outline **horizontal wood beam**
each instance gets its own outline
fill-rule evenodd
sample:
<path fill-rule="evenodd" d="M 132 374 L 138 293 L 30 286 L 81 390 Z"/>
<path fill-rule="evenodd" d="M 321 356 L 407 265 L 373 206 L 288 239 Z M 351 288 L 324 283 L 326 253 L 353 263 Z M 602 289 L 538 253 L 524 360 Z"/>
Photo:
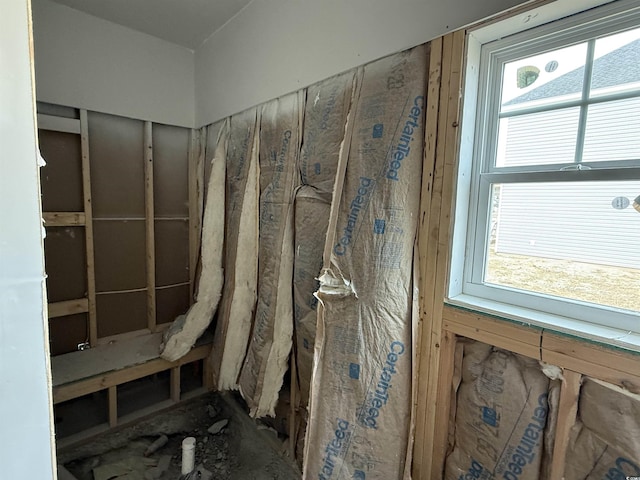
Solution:
<path fill-rule="evenodd" d="M 479 341 L 513 352 L 611 383 L 625 388 L 635 393 L 640 393 L 640 355 L 594 344 L 585 340 L 503 320 L 491 318 L 485 315 L 446 305 L 443 312 L 443 329 L 457 335 Z"/>
<path fill-rule="evenodd" d="M 86 217 L 84 212 L 43 212 L 43 217 L 46 227 L 78 226 L 84 226 L 86 222 Z"/>
<path fill-rule="evenodd" d="M 88 312 L 89 308 L 88 298 L 83 298 L 81 299 L 77 299 L 65 301 L 50 303 L 48 305 L 48 314 L 49 318 L 54 318 Z"/>
<path fill-rule="evenodd" d="M 158 358 L 142 364 L 120 370 L 109 372 L 71 383 L 58 386 L 53 388 L 53 396 L 54 404 L 60 403 L 69 400 L 138 379 L 182 365 L 207 358 L 211 349 L 211 345 L 204 345 L 193 349 L 189 353 L 179 360 L 175 362 L 171 362 Z"/>
<path fill-rule="evenodd" d="M 464 337 L 490 344 L 531 358 L 540 359 L 540 349 L 542 330 L 512 323 L 505 320 L 494 319 L 482 314 L 446 305 L 443 310 L 443 329 Z"/>
<path fill-rule="evenodd" d="M 38 128 L 45 130 L 76 134 L 81 134 L 81 123 L 79 119 L 75 119 L 42 114 L 38 114 L 37 117 Z"/>

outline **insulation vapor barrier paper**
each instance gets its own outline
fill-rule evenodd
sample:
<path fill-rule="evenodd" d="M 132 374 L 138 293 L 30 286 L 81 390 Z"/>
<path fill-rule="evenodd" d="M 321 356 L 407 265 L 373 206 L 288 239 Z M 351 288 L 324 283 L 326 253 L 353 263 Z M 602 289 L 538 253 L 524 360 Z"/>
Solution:
<path fill-rule="evenodd" d="M 222 254 L 225 234 L 224 219 L 225 191 L 224 187 L 225 171 L 225 161 L 227 149 L 229 130 L 226 122 L 219 134 L 214 158 L 213 158 L 204 213 L 202 232 L 202 267 L 199 278 L 198 291 L 196 301 L 187 312 L 186 316 L 182 316 L 174 322 L 164 335 L 164 345 L 161 355 L 165 360 L 175 361 L 187 354 L 201 335 L 209 325 L 217 309 L 224 281 L 223 261 Z"/>
<path fill-rule="evenodd" d="M 258 183 L 259 173 L 258 156 L 257 111 L 255 108 L 231 117 L 227 162 L 225 227 L 226 233 L 224 265 L 226 276 L 216 328 L 211 358 L 214 382 L 220 390 L 237 389 L 237 381 L 246 352 L 250 334 L 257 293 L 258 249 Z"/>
<path fill-rule="evenodd" d="M 322 266 L 322 256 L 330 214 L 330 195 L 320 193 L 311 186 L 303 186 L 297 192 L 295 202 L 295 259 L 294 280 L 293 284 L 297 366 L 302 406 L 307 406 L 309 396 L 317 320 L 317 300 L 314 294 L 318 286 L 317 278 Z"/>
<path fill-rule="evenodd" d="M 427 48 L 421 46 L 367 65 L 355 91 L 355 97 L 340 158 L 318 297 L 320 301 L 308 431 L 305 443 L 304 479 L 399 479 L 404 477 L 410 430 L 412 361 L 412 260 L 419 205 L 423 148 Z"/>
<path fill-rule="evenodd" d="M 274 409 L 287 367 L 287 362 L 292 343 L 293 325 L 293 306 L 292 291 L 293 269 L 293 192 L 298 183 L 297 160 L 300 149 L 300 140 L 302 117 L 304 110 L 304 92 L 298 92 L 269 102 L 262 107 L 260 130 L 260 171 L 259 230 L 260 234 L 259 253 L 258 296 L 254 323 L 248 350 L 240 375 L 239 384 L 241 393 L 249 405 L 251 416 L 274 416 Z"/>
<path fill-rule="evenodd" d="M 340 149 L 344 136 L 344 130 L 350 105 L 354 74 L 353 72 L 331 78 L 307 88 L 308 99 L 305 110 L 303 140 L 300 157 L 300 169 L 303 186 L 296 192 L 295 209 L 295 254 L 293 292 L 294 302 L 296 361 L 302 407 L 308 405 L 317 317 L 317 300 L 314 295 L 319 285 L 317 279 L 322 267 L 322 258 L 330 214 L 331 196 L 334 185 Z"/>
<path fill-rule="evenodd" d="M 474 479 L 536 480 L 541 478 L 541 460 L 543 456 L 549 409 L 549 380 L 542 371 L 538 362 L 479 342 L 464 344 L 464 354 L 462 370 L 462 382 L 457 390 L 455 422 L 455 448 L 446 461 L 445 480 Z"/>
<path fill-rule="evenodd" d="M 591 379 L 585 379 L 581 389 L 579 404 L 579 418 L 572 430 L 566 459 L 565 480 L 616 480 L 640 476 L 640 395 L 634 394 L 615 386 Z"/>

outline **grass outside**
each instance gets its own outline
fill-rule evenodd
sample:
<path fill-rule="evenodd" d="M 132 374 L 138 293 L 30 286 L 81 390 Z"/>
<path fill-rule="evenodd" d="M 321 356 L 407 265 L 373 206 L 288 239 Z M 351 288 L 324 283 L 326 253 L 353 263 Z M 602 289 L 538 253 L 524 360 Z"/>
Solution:
<path fill-rule="evenodd" d="M 491 248 L 485 282 L 509 287 L 609 306 L 640 312 L 640 269 L 627 268 L 586 263 L 567 260 L 550 259 L 511 254 L 495 253 Z"/>

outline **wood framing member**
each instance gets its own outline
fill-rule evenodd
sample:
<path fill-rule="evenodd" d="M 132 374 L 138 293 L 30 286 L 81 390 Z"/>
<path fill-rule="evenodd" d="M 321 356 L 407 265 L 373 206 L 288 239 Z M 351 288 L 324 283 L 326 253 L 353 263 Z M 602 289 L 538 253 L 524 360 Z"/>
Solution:
<path fill-rule="evenodd" d="M 557 422 L 550 474 L 550 478 L 564 478 L 564 471 L 566 455 L 568 447 L 570 431 L 575 423 L 578 407 L 578 400 L 580 389 L 582 375 L 573 371 L 564 369 L 558 408 Z"/>
<path fill-rule="evenodd" d="M 87 277 L 87 289 L 88 311 L 89 323 L 88 327 L 89 337 L 89 343 L 93 346 L 97 344 L 97 324 L 96 301 L 95 272 L 94 249 L 93 221 L 92 208 L 91 183 L 89 149 L 89 132 L 87 111 L 81 108 L 80 113 L 80 124 L 82 167 L 83 194 L 85 231 L 85 242 Z"/>
<path fill-rule="evenodd" d="M 540 348 L 542 329 L 521 325 L 503 320 L 494 319 L 482 314 L 446 305 L 443 310 L 443 328 L 458 335 L 486 343 L 532 358 L 540 359 Z"/>
<path fill-rule="evenodd" d="M 117 396 L 117 385 L 109 386 L 107 394 L 108 396 L 108 418 L 109 426 L 113 427 L 117 426 L 118 422 Z"/>
<path fill-rule="evenodd" d="M 419 367 L 420 387 L 416 421 L 416 442 L 413 472 L 416 478 L 441 478 L 446 447 L 450 403 L 449 398 L 455 346 L 451 349 L 450 344 L 456 344 L 450 336 L 443 334 L 442 318 L 449 262 L 449 245 L 457 161 L 462 81 L 462 69 L 465 38 L 465 31 L 456 31 L 432 42 L 431 55 L 429 96 L 432 92 L 431 82 L 440 82 L 438 99 L 434 95 L 428 98 L 427 122 L 431 118 L 431 124 L 426 124 L 427 145 L 423 177 L 427 175 L 427 184 L 423 184 L 423 196 L 419 230 L 420 280 L 421 297 L 420 308 L 420 363 Z M 423 199 L 426 194 L 430 200 Z"/>
<path fill-rule="evenodd" d="M 155 279 L 155 226 L 154 203 L 153 156 L 152 122 L 146 121 L 144 125 L 144 164 L 145 186 L 145 214 L 146 236 L 146 262 L 147 304 L 147 326 L 150 331 L 155 331 L 156 323 L 156 302 Z"/>
<path fill-rule="evenodd" d="M 192 349 L 189 353 L 179 360 L 175 362 L 169 362 L 160 358 L 155 359 L 142 364 L 115 371 L 108 372 L 77 381 L 53 387 L 53 400 L 55 404 L 115 386 L 150 375 L 157 373 L 192 362 L 205 359 L 208 355 L 211 349 L 211 345 L 205 345 Z"/>
<path fill-rule="evenodd" d="M 40 129 L 74 134 L 81 134 L 81 120 L 70 118 L 42 114 L 38 114 L 37 117 L 38 128 Z"/>
<path fill-rule="evenodd" d="M 86 221 L 85 212 L 43 212 L 43 219 L 46 227 L 83 226 L 84 226 Z"/>
<path fill-rule="evenodd" d="M 452 333 L 485 343 L 566 369 L 596 378 L 622 387 L 634 393 L 640 393 L 640 354 L 609 348 L 581 339 L 502 319 L 495 319 L 483 314 L 448 305 L 443 308 L 443 329 Z"/>
<path fill-rule="evenodd" d="M 418 240 L 419 270 L 419 320 L 416 359 L 418 366 L 418 384 L 414 452 L 413 475 L 417 478 L 421 478 L 426 436 L 426 402 L 419 400 L 427 397 L 430 351 L 430 336 L 429 319 L 433 302 L 432 294 L 435 274 L 434 262 L 435 250 L 435 242 L 430 241 L 430 230 L 437 225 L 431 215 L 438 119 L 438 111 L 440 103 L 440 94 L 442 59 L 442 48 L 443 38 L 439 37 L 430 43 L 430 61 L 427 91 L 427 105 L 425 125 L 425 142 Z"/>
<path fill-rule="evenodd" d="M 204 206 L 204 172 L 206 148 L 207 131 L 207 127 L 204 127 L 200 130 L 192 129 L 190 133 L 190 138 L 188 160 L 188 184 L 189 206 L 189 258 L 190 292 L 190 303 L 193 303 L 195 291 L 196 274 L 200 249 L 202 218 Z"/>
<path fill-rule="evenodd" d="M 176 402 L 180 401 L 180 394 L 181 390 L 180 386 L 181 382 L 181 370 L 180 366 L 176 366 L 178 367 L 173 367 L 170 371 L 170 397 L 172 401 Z"/>
<path fill-rule="evenodd" d="M 82 299 L 78 299 L 58 302 L 50 303 L 48 305 L 48 318 L 55 318 L 75 314 L 88 312 L 89 308 L 89 304 L 88 299 L 84 298 Z"/>

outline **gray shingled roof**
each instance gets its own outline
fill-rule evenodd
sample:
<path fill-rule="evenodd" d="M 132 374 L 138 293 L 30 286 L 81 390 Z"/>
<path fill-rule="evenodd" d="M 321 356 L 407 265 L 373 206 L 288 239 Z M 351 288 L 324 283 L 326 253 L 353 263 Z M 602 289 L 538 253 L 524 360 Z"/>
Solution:
<path fill-rule="evenodd" d="M 593 66 L 592 89 L 604 88 L 627 83 L 640 81 L 640 38 L 595 60 Z M 505 107 L 521 103 L 580 92 L 582 88 L 582 83 L 584 76 L 584 66 L 582 66 L 505 103 Z"/>

